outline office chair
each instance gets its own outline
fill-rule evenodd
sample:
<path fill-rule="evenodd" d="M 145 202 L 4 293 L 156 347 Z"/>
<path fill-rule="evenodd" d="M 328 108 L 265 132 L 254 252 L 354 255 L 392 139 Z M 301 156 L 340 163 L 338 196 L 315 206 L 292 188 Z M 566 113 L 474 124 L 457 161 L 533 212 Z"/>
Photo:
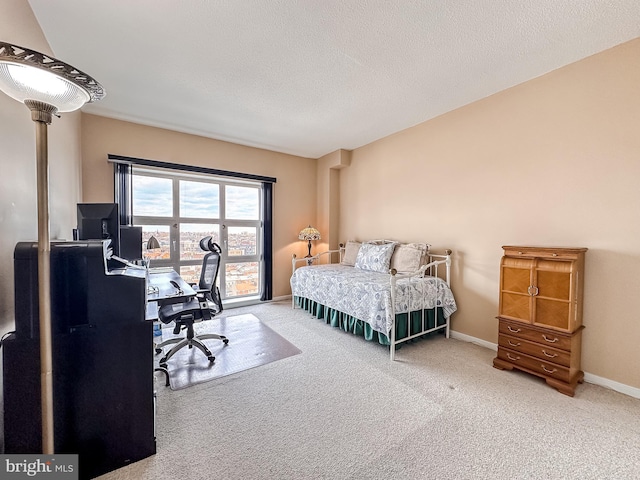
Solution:
<path fill-rule="evenodd" d="M 202 268 L 199 283 L 193 286 L 197 296 L 183 303 L 166 304 L 159 307 L 158 318 L 164 324 L 175 322 L 174 334 L 179 334 L 182 329 L 186 330 L 186 337 L 171 338 L 156 345 L 155 350 L 157 354 L 161 354 L 165 346 L 175 344 L 159 361 L 160 370 L 165 371 L 169 359 L 183 347 L 193 348 L 194 346 L 204 353 L 210 362 L 214 362 L 215 358 L 202 340 L 211 339 L 220 339 L 226 346 L 229 341 L 225 336 L 214 334 L 208 334 L 194 335 L 194 323 L 212 318 L 223 310 L 219 289 L 216 285 L 216 281 L 219 269 L 221 249 L 217 243 L 213 242 L 211 236 L 207 236 L 200 241 L 201 249 L 208 252 L 203 259 Z"/>

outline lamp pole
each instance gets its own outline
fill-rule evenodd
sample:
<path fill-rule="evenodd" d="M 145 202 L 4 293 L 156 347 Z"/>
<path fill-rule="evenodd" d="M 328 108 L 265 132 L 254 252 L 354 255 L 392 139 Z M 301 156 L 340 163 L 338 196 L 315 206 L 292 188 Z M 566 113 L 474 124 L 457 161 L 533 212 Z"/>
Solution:
<path fill-rule="evenodd" d="M 36 151 L 37 185 L 38 248 L 38 273 L 40 356 L 41 411 L 42 417 L 42 449 L 44 454 L 54 454 L 53 399 L 53 372 L 52 349 L 51 308 L 50 283 L 50 232 L 49 199 L 48 133 L 48 125 L 52 122 L 52 117 L 57 111 L 56 107 L 40 102 L 26 100 L 25 105 L 31 110 L 32 118 L 36 125 Z"/>

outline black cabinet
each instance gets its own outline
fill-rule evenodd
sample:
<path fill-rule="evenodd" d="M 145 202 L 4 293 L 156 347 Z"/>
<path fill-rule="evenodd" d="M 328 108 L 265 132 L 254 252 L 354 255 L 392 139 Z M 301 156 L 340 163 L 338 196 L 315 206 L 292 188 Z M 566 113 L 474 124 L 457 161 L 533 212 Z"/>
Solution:
<path fill-rule="evenodd" d="M 154 416 L 152 323 L 144 321 L 146 291 L 144 279 L 108 272 L 105 267 L 102 242 L 67 242 L 52 245 L 51 266 L 54 426 L 54 448 L 56 453 L 78 453 L 81 478 L 91 478 L 155 454 Z M 3 342 L 3 365 L 5 453 L 41 453 L 40 370 L 37 295 L 37 246 L 21 243 L 16 248 L 14 259 L 16 286 L 16 332 Z"/>

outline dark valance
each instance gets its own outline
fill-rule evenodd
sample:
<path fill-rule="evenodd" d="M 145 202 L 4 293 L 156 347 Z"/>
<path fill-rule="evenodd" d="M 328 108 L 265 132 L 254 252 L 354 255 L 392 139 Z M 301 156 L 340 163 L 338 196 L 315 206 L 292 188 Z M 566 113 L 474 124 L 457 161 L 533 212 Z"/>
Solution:
<path fill-rule="evenodd" d="M 135 165 L 159 168 L 164 168 L 179 171 L 191 172 L 212 175 L 257 181 L 265 183 L 276 183 L 276 178 L 245 173 L 214 169 L 205 167 L 178 164 L 167 162 L 123 156 L 112 154 L 108 154 L 108 161 L 116 164 Z"/>

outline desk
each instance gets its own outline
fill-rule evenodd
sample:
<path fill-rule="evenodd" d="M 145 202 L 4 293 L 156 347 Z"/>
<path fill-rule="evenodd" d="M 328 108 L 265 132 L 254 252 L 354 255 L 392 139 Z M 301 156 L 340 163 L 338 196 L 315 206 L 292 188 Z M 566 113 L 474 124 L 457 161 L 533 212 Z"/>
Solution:
<path fill-rule="evenodd" d="M 196 291 L 187 283 L 180 276 L 176 271 L 166 271 L 156 272 L 150 271 L 148 279 L 148 287 L 154 287 L 158 290 L 147 294 L 147 304 L 145 320 L 156 320 L 158 317 L 157 313 L 159 305 L 183 302 L 196 295 Z M 171 282 L 178 284 L 179 288 L 176 288 Z"/>
<path fill-rule="evenodd" d="M 156 302 L 160 305 L 170 303 L 178 303 L 196 295 L 195 290 L 187 283 L 186 283 L 178 273 L 173 270 L 172 271 L 150 272 L 148 286 L 157 288 L 157 292 L 147 293 L 147 302 Z M 179 288 L 176 288 L 171 282 L 178 284 Z"/>

